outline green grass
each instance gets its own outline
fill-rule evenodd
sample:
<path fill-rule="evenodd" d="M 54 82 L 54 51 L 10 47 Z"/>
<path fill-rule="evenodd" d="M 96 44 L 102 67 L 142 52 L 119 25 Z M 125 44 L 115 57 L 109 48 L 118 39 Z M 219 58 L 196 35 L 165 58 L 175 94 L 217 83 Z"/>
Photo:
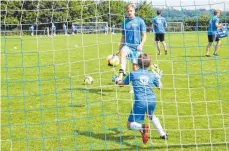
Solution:
<path fill-rule="evenodd" d="M 164 72 L 163 83 L 165 88 L 161 91 L 155 90 L 157 97 L 157 106 L 155 112 L 169 136 L 169 141 L 158 140 L 158 134 L 151 124 L 150 140 L 147 145 L 142 144 L 140 133 L 136 131 L 126 130 L 126 122 L 133 102 L 132 97 L 129 93 L 129 87 L 119 88 L 111 82 L 111 78 L 114 73 L 113 69 L 107 66 L 106 57 L 117 50 L 121 35 L 82 35 L 68 36 L 58 35 L 54 38 L 48 37 L 39 37 L 23 36 L 22 38 L 14 36 L 1 37 L 1 88 L 1 100 L 1 150 L 7 151 L 35 150 L 93 150 L 97 151 L 106 150 L 112 151 L 125 150 L 163 150 L 176 151 L 201 150 L 199 151 L 211 150 L 228 151 L 229 133 L 229 48 L 228 39 L 222 39 L 222 45 L 219 53 L 220 57 L 205 58 L 205 47 L 207 43 L 207 37 L 205 33 L 189 33 L 181 34 L 177 33 L 166 35 L 166 41 L 169 48 L 169 55 L 156 56 L 155 45 L 152 41 L 153 36 L 149 34 L 144 49 L 152 58 L 152 63 L 157 63 Z M 94 77 L 94 83 L 90 85 L 84 85 L 83 79 L 86 74 Z M 131 64 L 128 69 L 131 70 Z"/>

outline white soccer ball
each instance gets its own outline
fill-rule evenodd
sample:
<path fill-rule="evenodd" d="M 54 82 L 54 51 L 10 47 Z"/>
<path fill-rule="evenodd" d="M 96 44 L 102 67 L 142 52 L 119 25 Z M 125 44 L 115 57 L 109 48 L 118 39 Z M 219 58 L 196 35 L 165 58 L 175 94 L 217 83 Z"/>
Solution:
<path fill-rule="evenodd" d="M 92 84 L 93 82 L 93 78 L 90 76 L 86 76 L 84 79 L 84 83 L 87 84 Z"/>
<path fill-rule="evenodd" d="M 119 65 L 120 63 L 119 57 L 115 55 L 109 55 L 107 58 L 108 65 L 115 66 Z"/>

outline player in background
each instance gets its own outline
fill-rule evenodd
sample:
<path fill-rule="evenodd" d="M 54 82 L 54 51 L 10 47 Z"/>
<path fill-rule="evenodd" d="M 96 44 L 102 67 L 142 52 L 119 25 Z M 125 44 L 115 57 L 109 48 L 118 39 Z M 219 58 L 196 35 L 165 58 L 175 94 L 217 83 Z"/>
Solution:
<path fill-rule="evenodd" d="M 220 47 L 221 41 L 220 43 L 220 39 L 217 37 L 216 33 L 218 28 L 223 28 L 223 26 L 219 23 L 220 19 L 219 18 L 220 14 L 220 10 L 216 9 L 214 12 L 214 16 L 210 19 L 208 27 L 208 44 L 206 48 L 206 55 L 204 56 L 209 57 L 210 57 L 210 48 L 213 42 L 216 41 L 215 49 L 213 54 L 214 56 L 218 56 L 218 51 Z"/>
<path fill-rule="evenodd" d="M 52 28 L 51 26 L 52 30 L 52 35 L 55 36 L 56 36 L 56 25 L 55 27 L 54 23 L 52 23 Z"/>
<path fill-rule="evenodd" d="M 51 35 L 50 34 L 50 30 L 49 27 L 46 27 L 47 32 L 47 36 Z"/>
<path fill-rule="evenodd" d="M 122 82 L 122 80 L 116 81 L 118 85 L 122 86 L 127 85 L 129 85 L 131 81 L 134 89 L 134 99 L 135 101 L 129 116 L 127 124 L 127 128 L 130 129 L 135 130 L 139 130 L 142 136 L 143 143 L 146 144 L 148 140 L 148 136 L 149 126 L 148 124 L 139 124 L 143 122 L 144 122 L 144 118 L 146 113 L 148 116 L 150 121 L 155 125 L 154 120 L 153 122 L 154 114 L 153 114 L 156 104 L 156 97 L 154 94 L 152 87 L 154 85 L 160 89 L 162 85 L 160 80 L 157 75 L 156 75 L 152 72 L 147 70 L 151 64 L 151 60 L 149 56 L 144 53 L 139 55 L 138 59 L 138 63 L 139 69 L 137 70 L 132 71 L 129 75 L 128 74 Z M 167 135 L 165 133 L 163 139 L 167 139 Z"/>
<path fill-rule="evenodd" d="M 107 24 L 104 24 L 104 34 L 107 35 L 108 33 L 108 29 Z"/>
<path fill-rule="evenodd" d="M 112 25 L 111 29 L 111 33 L 114 34 L 115 34 L 115 25 Z"/>
<path fill-rule="evenodd" d="M 30 33 L 31 31 L 31 36 L 34 36 L 34 25 L 32 24 L 29 28 Z"/>
<path fill-rule="evenodd" d="M 72 25 L 72 29 L 71 27 L 72 31 L 72 35 L 74 35 L 76 32 L 76 27 L 73 23 Z"/>
<path fill-rule="evenodd" d="M 161 10 L 157 10 L 157 15 L 156 17 L 152 19 L 153 25 L 153 30 L 155 34 L 155 38 L 157 49 L 157 55 L 160 55 L 160 49 L 159 42 L 161 42 L 163 46 L 165 55 L 167 54 L 167 49 L 166 44 L 164 40 L 165 31 L 165 27 L 167 26 L 166 20 L 165 18 L 161 16 L 161 12 L 162 14 Z"/>
<path fill-rule="evenodd" d="M 67 28 L 66 24 L 63 24 L 63 30 L 65 35 L 67 35 Z"/>

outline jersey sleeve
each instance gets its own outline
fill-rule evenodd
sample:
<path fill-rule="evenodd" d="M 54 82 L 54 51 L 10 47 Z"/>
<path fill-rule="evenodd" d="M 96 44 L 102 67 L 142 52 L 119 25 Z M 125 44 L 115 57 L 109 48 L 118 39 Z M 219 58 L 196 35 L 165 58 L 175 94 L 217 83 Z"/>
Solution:
<path fill-rule="evenodd" d="M 158 79 L 155 75 L 153 79 L 153 85 L 154 83 L 155 87 L 159 87 L 159 77 Z"/>
<path fill-rule="evenodd" d="M 131 73 L 127 75 L 123 81 L 124 85 L 129 85 L 130 81 L 132 81 L 131 76 L 132 78 Z"/>
<path fill-rule="evenodd" d="M 140 31 L 142 32 L 146 32 L 146 25 L 143 19 L 141 19 L 140 24 Z"/>
<path fill-rule="evenodd" d="M 125 35 L 125 24 L 124 26 L 125 22 L 123 22 L 122 27 L 122 35 Z"/>

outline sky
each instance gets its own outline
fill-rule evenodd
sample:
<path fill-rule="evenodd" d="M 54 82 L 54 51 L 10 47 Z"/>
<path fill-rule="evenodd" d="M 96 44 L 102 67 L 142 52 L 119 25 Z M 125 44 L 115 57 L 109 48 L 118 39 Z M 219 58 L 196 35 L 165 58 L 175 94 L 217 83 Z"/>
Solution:
<path fill-rule="evenodd" d="M 155 7 L 166 6 L 167 3 L 167 6 L 174 6 L 175 9 L 181 9 L 180 5 L 181 6 L 184 8 L 189 9 L 193 9 L 197 8 L 198 9 L 202 8 L 207 9 L 215 9 L 217 8 L 223 11 L 229 11 L 229 0 L 147 0 L 147 1 L 152 3 Z M 133 1 L 140 2 L 145 0 L 135 0 Z M 175 7 L 176 6 L 178 7 Z"/>

